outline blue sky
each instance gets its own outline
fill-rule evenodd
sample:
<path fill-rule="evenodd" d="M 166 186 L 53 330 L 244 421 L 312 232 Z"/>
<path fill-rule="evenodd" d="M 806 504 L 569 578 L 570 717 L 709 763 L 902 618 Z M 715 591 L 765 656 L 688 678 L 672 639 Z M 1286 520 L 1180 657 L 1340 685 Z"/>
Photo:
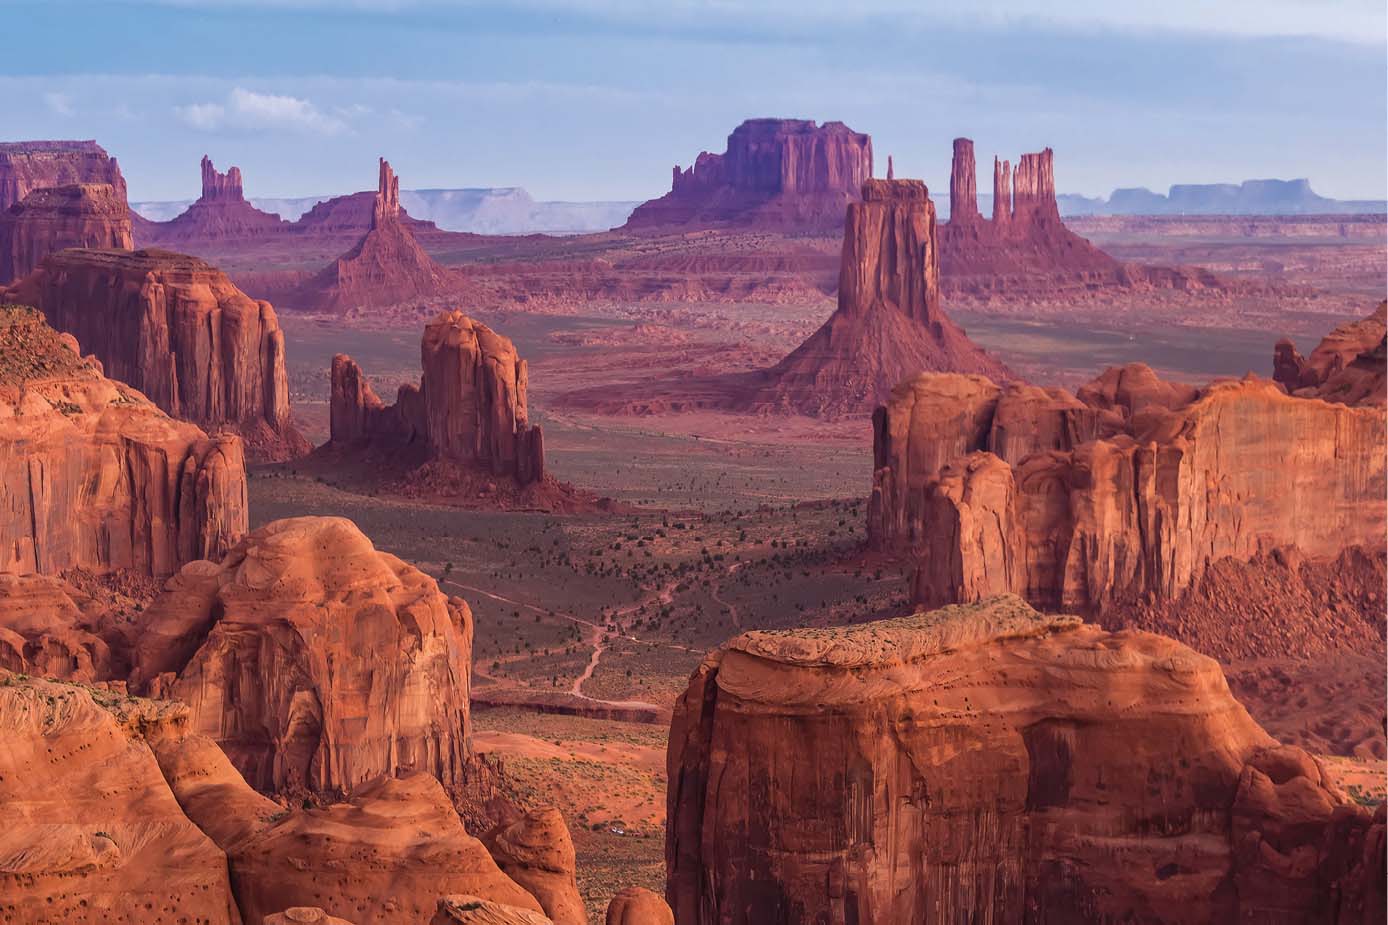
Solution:
<path fill-rule="evenodd" d="M 1383 198 L 1388 180 L 1388 15 L 1382 0 L 1183 0 L 1095 3 L 1088 0 L 915 0 L 767 0 L 757 4 L 720 0 L 531 0 L 508 4 L 451 0 L 0 0 L 7 36 L 0 71 L 4 139 L 95 137 L 120 159 L 133 200 L 196 196 L 200 155 L 243 167 L 249 195 L 284 196 L 342 192 L 374 185 L 376 156 L 389 157 L 407 188 L 521 185 L 542 199 L 643 199 L 668 189 L 670 165 L 687 164 L 703 149 L 720 151 L 735 124 L 754 115 L 840 120 L 873 136 L 880 174 L 893 153 L 900 175 L 920 176 L 943 195 L 953 136 L 974 137 L 981 160 L 1053 146 L 1060 191 L 1103 195 L 1116 186 L 1308 176 L 1320 193 L 1341 198 Z"/>

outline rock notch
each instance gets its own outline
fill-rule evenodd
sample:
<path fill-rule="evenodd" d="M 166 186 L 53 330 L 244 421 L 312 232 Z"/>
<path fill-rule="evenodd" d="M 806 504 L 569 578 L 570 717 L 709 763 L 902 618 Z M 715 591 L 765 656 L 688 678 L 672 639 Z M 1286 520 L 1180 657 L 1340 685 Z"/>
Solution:
<path fill-rule="evenodd" d="M 98 362 L 80 358 L 74 338 L 54 332 L 32 308 L 0 307 L 0 495 L 10 500 L 0 511 L 0 571 L 52 574 L 77 566 L 100 572 L 123 568 L 158 577 L 170 575 L 186 562 L 222 555 L 247 530 L 247 488 L 241 439 L 233 435 L 210 438 L 194 424 L 173 420 L 134 388 L 102 376 Z"/>
<path fill-rule="evenodd" d="M 30 273 L 46 255 L 66 248 L 133 249 L 131 216 L 123 195 L 107 183 L 37 188 L 0 215 L 0 283 L 12 281 Z"/>
<path fill-rule="evenodd" d="M 636 208 L 623 228 L 630 230 L 691 226 L 732 226 L 808 231 L 830 231 L 842 226 L 845 205 L 858 199 L 863 183 L 872 176 L 872 152 L 870 136 L 854 132 L 841 122 L 828 122 L 821 126 L 809 120 L 755 119 L 745 121 L 729 135 L 725 154 L 701 153 L 691 168 L 674 167 L 671 192 Z"/>
<path fill-rule="evenodd" d="M 94 141 L 30 141 L 0 143 L 0 212 L 4 212 L 37 189 L 78 184 L 105 184 L 111 186 L 122 203 L 126 200 L 126 185 L 116 160 Z"/>
<path fill-rule="evenodd" d="M 283 460 L 307 451 L 307 444 L 290 423 L 284 340 L 275 311 L 268 302 L 250 299 L 216 268 L 194 257 L 153 249 L 132 252 L 108 250 L 66 250 L 46 257 L 34 273 L 0 294 L 6 300 L 39 307 L 56 328 L 72 334 L 102 362 L 106 373 L 139 389 L 171 415 L 194 422 L 210 430 L 233 429 L 244 436 L 255 458 Z"/>

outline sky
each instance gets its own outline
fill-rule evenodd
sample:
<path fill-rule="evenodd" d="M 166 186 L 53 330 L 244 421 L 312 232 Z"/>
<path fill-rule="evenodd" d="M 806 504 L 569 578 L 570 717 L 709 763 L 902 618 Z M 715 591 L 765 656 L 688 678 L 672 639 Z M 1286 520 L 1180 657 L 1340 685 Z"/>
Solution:
<path fill-rule="evenodd" d="M 723 151 L 728 133 L 743 119 L 764 116 L 839 121 L 872 135 L 879 176 L 892 153 L 898 176 L 921 177 L 945 199 L 952 138 L 973 137 L 985 179 L 988 159 L 1053 147 L 1059 191 L 1103 196 L 1116 187 L 1308 176 L 1319 193 L 1338 198 L 1385 198 L 1388 189 L 1388 14 L 1384 0 L 950 0 L 763 0 L 519 0 L 0 0 L 7 35 L 0 75 L 0 140 L 95 138 L 119 159 L 134 201 L 193 198 L 198 194 L 200 157 L 241 167 L 249 196 L 278 197 L 330 194 L 374 187 L 378 155 L 390 159 L 405 188 L 523 186 L 539 200 L 642 200 L 667 191 L 672 164 L 689 165 L 700 150 Z"/>

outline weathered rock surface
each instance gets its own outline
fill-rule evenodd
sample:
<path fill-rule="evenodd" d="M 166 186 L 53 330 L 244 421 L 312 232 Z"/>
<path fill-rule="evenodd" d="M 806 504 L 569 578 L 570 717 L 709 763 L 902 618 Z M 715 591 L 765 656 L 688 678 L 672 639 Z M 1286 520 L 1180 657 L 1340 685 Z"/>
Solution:
<path fill-rule="evenodd" d="M 432 577 L 377 549 L 349 520 L 331 517 L 304 517 L 273 522 L 248 534 L 220 563 L 201 561 L 186 566 L 147 610 L 138 634 L 131 689 L 179 699 L 191 706 L 191 728 L 217 742 L 249 783 L 261 791 L 345 793 L 378 776 L 424 771 L 451 787 L 461 786 L 470 755 L 468 711 L 472 618 L 465 601 L 444 597 Z"/>
<path fill-rule="evenodd" d="M 492 857 L 503 871 L 538 900 L 545 914 L 557 925 L 587 925 L 588 919 L 576 882 L 576 860 L 574 847 L 560 810 L 554 806 L 543 806 L 532 809 L 516 819 L 500 824 L 484 835 L 482 839 Z"/>
<path fill-rule="evenodd" d="M 353 248 L 305 283 L 302 301 L 320 309 L 341 312 L 396 304 L 443 294 L 456 285 L 453 273 L 437 264 L 419 245 L 408 225 L 400 219 L 399 180 L 383 157 L 380 161 L 378 190 L 374 200 L 370 227 Z"/>
<path fill-rule="evenodd" d="M 675 925 L 673 914 L 665 900 L 649 890 L 638 887 L 628 887 L 613 897 L 606 910 L 605 925 Z"/>
<path fill-rule="evenodd" d="M 217 925 L 241 925 L 231 895 L 226 858 L 220 848 L 184 816 L 147 745 L 132 730 L 185 722 L 187 709 L 177 705 L 137 703 L 116 695 L 37 679 L 23 680 L 0 670 L 0 798 L 4 823 L 0 836 L 0 916 L 13 925 L 103 925 L 120 922 L 172 925 L 194 921 Z"/>
<path fill-rule="evenodd" d="M 129 249 L 133 247 L 130 213 L 124 198 L 111 186 L 102 183 L 38 188 L 0 215 L 0 282 L 8 282 L 28 274 L 49 254 L 67 248 Z"/>
<path fill-rule="evenodd" d="M 1279 546 L 1296 547 L 1305 557 L 1334 558 L 1348 547 L 1382 548 L 1385 525 L 1385 424 L 1380 408 L 1353 407 L 1286 395 L 1273 383 L 1252 379 L 1218 382 L 1200 391 L 1162 382 L 1143 366 L 1112 369 L 1074 396 L 1013 387 L 997 392 L 978 379 L 928 374 L 901 385 L 875 418 L 875 474 L 867 528 L 875 548 L 905 552 L 922 564 L 914 587 L 917 601 L 928 604 L 967 602 L 996 591 L 1013 591 L 1040 607 L 1095 613 L 1123 598 L 1173 599 L 1225 556 L 1244 561 Z"/>
<path fill-rule="evenodd" d="M 170 414 L 212 430 L 231 429 L 241 433 L 259 458 L 284 459 L 307 451 L 307 444 L 290 423 L 284 337 L 272 305 L 247 297 L 221 271 L 197 258 L 148 248 L 136 252 L 105 250 L 68 250 L 45 257 L 38 270 L 0 294 L 6 300 L 39 307 L 54 327 L 72 334 L 101 361 L 107 374 L 140 390 Z"/>
<path fill-rule="evenodd" d="M 1231 696 L 1218 664 L 1167 638 L 1139 632 L 1109 633 L 1071 617 L 1039 615 L 1013 596 L 844 629 L 745 633 L 705 660 L 678 705 L 670 739 L 667 844 L 668 898 L 681 925 L 807 921 L 875 923 L 983 921 L 1152 922 L 1379 922 L 1384 863 L 1383 823 L 1344 797 L 1304 751 L 1278 746 Z"/>
<path fill-rule="evenodd" d="M 201 195 L 184 212 L 167 222 L 145 222 L 140 229 L 140 245 L 182 246 L 191 243 L 263 238 L 288 232 L 292 226 L 277 215 L 261 211 L 245 199 L 241 172 L 237 166 L 230 167 L 226 173 L 218 172 L 208 155 L 201 160 Z"/>
<path fill-rule="evenodd" d="M 124 677 L 128 670 L 128 644 L 123 634 L 101 603 L 58 577 L 33 574 L 0 573 L 0 669 L 85 684 Z"/>
<path fill-rule="evenodd" d="M 436 913 L 428 925 L 554 925 L 549 918 L 537 912 L 502 903 L 492 902 L 472 895 L 456 895 L 441 899 Z"/>
<path fill-rule="evenodd" d="M 266 916 L 263 920 L 263 925 L 354 925 L 351 922 L 328 914 L 318 907 L 295 906 L 287 909 L 282 912 Z"/>
<path fill-rule="evenodd" d="M 1303 358 L 1289 339 L 1280 340 L 1275 347 L 1273 378 L 1291 393 L 1347 404 L 1370 404 L 1383 405 L 1388 398 L 1388 388 L 1385 384 L 1385 368 L 1388 364 L 1388 302 L 1384 301 L 1369 317 L 1338 326 L 1313 350 L 1309 358 Z"/>
<path fill-rule="evenodd" d="M 544 479 L 543 436 L 539 426 L 528 424 L 527 395 L 527 367 L 510 340 L 460 312 L 444 312 L 426 327 L 421 344 L 422 377 L 420 386 L 401 387 L 395 404 L 387 406 L 377 397 L 357 364 L 345 355 L 335 356 L 332 367 L 331 442 L 334 449 L 415 450 L 421 461 L 438 460 L 473 467 L 495 476 L 509 477 L 522 486 Z"/>
<path fill-rule="evenodd" d="M 835 121 L 820 126 L 809 120 L 754 119 L 745 121 L 729 135 L 725 154 L 701 153 L 689 169 L 674 168 L 671 193 L 636 207 L 624 227 L 628 230 L 690 226 L 739 226 L 816 231 L 833 230 L 843 225 L 845 205 L 859 199 L 859 191 L 872 174 L 871 138 Z"/>
<path fill-rule="evenodd" d="M 112 186 L 121 202 L 126 202 L 126 185 L 115 158 L 110 157 L 104 149 L 94 141 L 30 141 L 0 143 L 0 213 L 5 211 L 37 189 L 78 184 L 106 184 Z"/>
<path fill-rule="evenodd" d="M 80 359 L 72 337 L 53 331 L 33 309 L 0 308 L 0 496 L 9 500 L 0 510 L 0 571 L 51 574 L 79 566 L 100 572 L 123 568 L 162 578 L 191 560 L 221 556 L 247 529 L 247 493 L 242 443 L 236 436 L 207 437 L 196 425 L 173 420 L 135 389 L 101 375 L 98 364 Z"/>

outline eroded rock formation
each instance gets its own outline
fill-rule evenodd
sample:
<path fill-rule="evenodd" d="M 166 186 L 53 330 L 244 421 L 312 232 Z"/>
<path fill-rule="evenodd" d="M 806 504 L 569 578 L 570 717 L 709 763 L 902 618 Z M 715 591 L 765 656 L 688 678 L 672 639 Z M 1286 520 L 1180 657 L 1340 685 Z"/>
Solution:
<path fill-rule="evenodd" d="M 0 307 L 0 495 L 10 500 L 0 510 L 0 571 L 52 574 L 77 566 L 100 572 L 123 568 L 154 576 L 168 576 L 188 561 L 222 555 L 247 530 L 247 493 L 242 443 L 236 436 L 209 437 L 195 425 L 173 420 L 135 389 L 101 375 L 99 364 L 79 358 L 75 340 L 48 327 L 39 313 L 27 308 Z"/>
<path fill-rule="evenodd" d="M 244 436 L 257 458 L 282 459 L 303 453 L 308 447 L 290 422 L 284 336 L 272 305 L 247 297 L 220 270 L 196 258 L 155 249 L 134 251 L 68 250 L 45 257 L 38 270 L 0 294 L 0 298 L 40 308 L 54 327 L 72 334 L 101 361 L 107 374 L 140 390 L 168 413 L 211 430 L 233 429 Z"/>
<path fill-rule="evenodd" d="M 495 827 L 483 837 L 483 842 L 500 868 L 538 900 L 545 914 L 557 925 L 587 925 L 588 918 L 576 884 L 576 861 L 574 847 L 560 810 L 554 806 L 541 806 Z"/>
<path fill-rule="evenodd" d="M 455 284 L 452 272 L 436 264 L 417 242 L 409 226 L 401 220 L 399 201 L 399 182 L 388 162 L 381 158 L 379 164 L 379 184 L 373 203 L 370 228 L 354 247 L 323 270 L 305 284 L 303 299 L 314 307 L 326 310 L 341 311 L 392 305 L 443 294 Z"/>
<path fill-rule="evenodd" d="M 247 781 L 262 791 L 344 793 L 375 777 L 413 771 L 426 772 L 451 787 L 461 786 L 470 755 L 468 710 L 472 618 L 465 601 L 444 597 L 432 577 L 377 549 L 349 520 L 306 517 L 273 522 L 248 534 L 219 564 L 203 561 L 186 566 L 147 610 L 138 632 L 132 690 L 179 699 L 191 705 L 191 728 L 218 742 Z"/>
<path fill-rule="evenodd" d="M 665 900 L 651 891 L 638 887 L 628 887 L 617 894 L 610 902 L 606 911 L 605 925 L 675 925 L 673 914 Z"/>
<path fill-rule="evenodd" d="M 8 282 L 28 274 L 49 254 L 67 248 L 101 248 L 130 250 L 133 246 L 130 213 L 124 198 L 114 187 L 102 183 L 38 188 L 0 215 L 0 282 Z"/>
<path fill-rule="evenodd" d="M 387 406 L 377 397 L 357 364 L 345 355 L 335 356 L 332 367 L 331 444 L 336 449 L 414 450 L 419 461 L 436 460 L 472 467 L 495 476 L 511 477 L 521 487 L 544 478 L 543 438 L 540 426 L 527 423 L 527 368 L 511 341 L 458 311 L 443 313 L 427 326 L 421 344 L 422 381 L 419 387 L 402 386 L 395 404 Z"/>
<path fill-rule="evenodd" d="M 141 246 L 155 244 L 170 246 L 240 239 L 258 239 L 287 232 L 291 225 L 273 214 L 261 211 L 244 198 L 241 170 L 233 165 L 224 173 L 218 172 L 208 155 L 201 160 L 201 195 L 184 212 L 168 222 L 144 223 L 139 230 Z"/>
<path fill-rule="evenodd" d="M 1225 556 L 1244 561 L 1279 546 L 1295 546 L 1304 556 L 1335 558 L 1348 546 L 1382 549 L 1385 524 L 1385 424 L 1380 408 L 1347 406 L 1288 395 L 1266 380 L 1220 381 L 1199 391 L 1163 382 L 1139 365 L 1110 370 L 1076 395 L 1013 385 L 1001 390 L 981 379 L 927 374 L 902 384 L 875 417 L 875 475 L 868 520 L 869 538 L 875 548 L 905 552 L 920 564 L 914 587 L 916 601 L 927 604 L 964 602 L 1008 590 L 1039 606 L 1095 613 L 1118 601 L 1135 597 L 1172 599 Z"/>
<path fill-rule="evenodd" d="M 674 168 L 671 193 L 637 206 L 624 227 L 629 230 L 682 226 L 741 226 L 813 231 L 833 230 L 842 225 L 845 205 L 858 199 L 863 184 L 872 176 L 872 152 L 870 136 L 852 131 L 841 122 L 828 122 L 821 126 L 806 120 L 754 119 L 745 121 L 729 135 L 725 154 L 701 153 L 689 169 Z"/>
<path fill-rule="evenodd" d="M 0 143 L 0 213 L 5 211 L 37 189 L 78 184 L 105 184 L 112 186 L 121 202 L 126 201 L 126 185 L 116 160 L 94 141 L 30 141 Z"/>
<path fill-rule="evenodd" d="M 128 670 L 128 643 L 121 628 L 101 604 L 58 577 L 34 574 L 20 575 L 0 572 L 0 669 L 75 682 L 90 683 L 124 677 Z"/>
<path fill-rule="evenodd" d="M 677 707 L 670 740 L 667 843 L 668 897 L 680 925 L 806 921 L 875 923 L 985 921 L 1158 922 L 1220 923 L 1240 920 L 1338 922 L 1382 921 L 1383 823 L 1338 791 L 1315 760 L 1298 749 L 1278 746 L 1231 696 L 1218 664 L 1167 638 L 1139 632 L 1109 633 L 1066 616 L 1042 616 L 1011 596 L 972 605 L 846 628 L 745 633 L 703 662 Z"/>
<path fill-rule="evenodd" d="M 1385 385 L 1385 360 L 1388 353 L 1388 301 L 1384 301 L 1369 317 L 1338 326 L 1311 352 L 1310 358 L 1303 358 L 1289 339 L 1280 340 L 1275 347 L 1273 378 L 1291 393 L 1346 404 L 1384 404 L 1388 389 Z"/>

